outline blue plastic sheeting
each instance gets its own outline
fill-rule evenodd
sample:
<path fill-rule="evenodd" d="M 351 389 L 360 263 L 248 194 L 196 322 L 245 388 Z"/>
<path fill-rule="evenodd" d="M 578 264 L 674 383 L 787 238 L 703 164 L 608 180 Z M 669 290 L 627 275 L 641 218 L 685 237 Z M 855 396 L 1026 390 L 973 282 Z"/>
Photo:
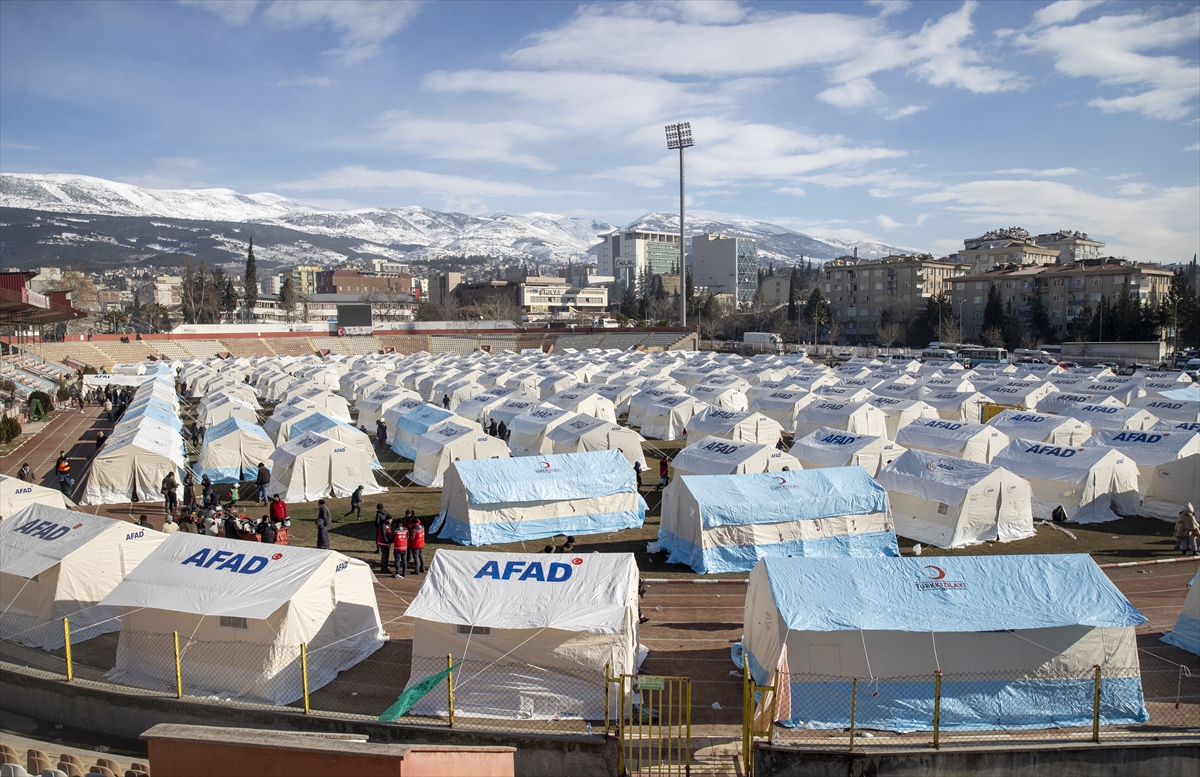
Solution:
<path fill-rule="evenodd" d="M 417 452 L 413 446 L 402 440 L 400 432 L 405 431 L 416 437 L 423 435 L 433 426 L 447 419 L 456 417 L 454 413 L 436 406 L 425 404 L 415 408 L 399 418 L 396 425 L 396 433 L 393 438 L 391 448 L 397 455 L 415 462 Z"/>
<path fill-rule="evenodd" d="M 470 524 L 443 514 L 438 518 L 445 521 L 438 536 L 464 545 L 479 546 L 549 538 L 562 534 L 573 536 L 616 532 L 624 529 L 639 528 L 643 525 L 647 506 L 639 494 L 636 510 L 570 516 L 566 517 L 522 521 L 474 523 Z"/>
<path fill-rule="evenodd" d="M 757 525 L 888 511 L 887 492 L 860 467 L 847 467 L 768 473 L 740 474 L 733 476 L 682 476 L 688 489 L 702 507 L 702 524 L 704 529 L 734 525 Z"/>
<path fill-rule="evenodd" d="M 242 432 L 259 437 L 270 442 L 270 437 L 260 426 L 235 416 L 231 417 L 205 430 L 204 443 L 206 444 L 236 432 Z M 218 467 L 202 468 L 197 460 L 191 466 L 197 478 L 197 491 L 200 478 L 207 475 L 214 484 L 230 484 L 235 482 L 255 479 L 257 475 L 257 468 L 252 469 L 236 467 Z M 270 458 L 263 462 L 271 469 Z"/>
<path fill-rule="evenodd" d="M 1194 654 L 1200 655 L 1200 619 L 1181 613 L 1172 631 L 1165 634 L 1161 637 L 1161 641 L 1168 643 Z"/>
<path fill-rule="evenodd" d="M 789 558 L 769 557 L 764 560 L 774 599 L 789 629 L 807 631 L 868 630 L 934 632 L 971 632 L 1047 628 L 1077 625 L 1097 627 L 1126 627 L 1146 623 L 1146 618 L 1131 605 L 1088 555 L 1080 554 L 1023 556 L 979 556 L 915 558 Z"/>
<path fill-rule="evenodd" d="M 636 491 L 636 476 L 634 470 L 619 451 L 606 450 L 589 452 L 456 462 L 456 466 L 471 505 L 490 505 L 583 499 Z"/>
<path fill-rule="evenodd" d="M 245 432 L 269 441 L 270 437 L 261 426 L 232 415 L 231 417 L 205 430 L 204 441 L 208 442 L 217 440 L 236 431 Z"/>
<path fill-rule="evenodd" d="M 351 431 L 357 434 L 364 434 L 361 430 L 319 412 L 315 412 L 292 425 L 288 438 L 298 437 L 308 430 L 327 437 L 332 437 L 324 433 L 333 428 L 340 427 Z M 372 450 L 372 469 L 379 470 L 384 469 Z"/>
<path fill-rule="evenodd" d="M 119 424 L 124 424 L 143 416 L 159 422 L 174 429 L 177 433 L 182 430 L 182 423 L 175 414 L 164 409 L 159 404 L 149 403 L 135 409 L 130 407 L 119 419 Z"/>
<path fill-rule="evenodd" d="M 728 572 L 743 572 L 751 570 L 760 559 L 776 556 L 791 557 L 870 557 L 899 556 L 896 534 L 892 531 L 833 536 L 813 539 L 799 539 L 773 543 L 757 543 L 742 545 L 726 545 L 701 548 L 660 528 L 658 539 L 660 547 L 668 552 L 667 562 L 688 565 L 699 574 L 710 574 Z"/>
<path fill-rule="evenodd" d="M 1092 725 L 1094 683 L 1093 679 L 965 680 L 942 679 L 939 728 L 944 731 L 1082 727 Z M 902 680 L 859 681 L 854 722 L 857 727 L 896 731 L 932 731 L 935 685 L 932 678 L 926 681 Z M 791 682 L 791 720 L 780 721 L 785 727 L 823 729 L 848 729 L 852 686 L 850 681 L 816 682 Z M 1148 720 L 1140 678 L 1102 678 L 1100 700 L 1101 725 L 1143 724 Z"/>
<path fill-rule="evenodd" d="M 1189 386 L 1185 386 L 1179 389 L 1174 389 L 1162 392 L 1162 396 L 1169 399 L 1179 401 L 1200 401 L 1200 385 L 1194 384 Z"/>

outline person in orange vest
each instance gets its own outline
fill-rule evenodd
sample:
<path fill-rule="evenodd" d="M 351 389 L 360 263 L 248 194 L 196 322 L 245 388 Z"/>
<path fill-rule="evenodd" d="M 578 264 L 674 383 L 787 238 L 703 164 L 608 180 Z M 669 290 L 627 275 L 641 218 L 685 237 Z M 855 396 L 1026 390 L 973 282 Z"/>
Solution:
<path fill-rule="evenodd" d="M 406 566 L 411 563 L 414 574 L 424 574 L 423 549 L 425 545 L 425 531 L 422 523 L 413 510 L 406 510 L 405 525 L 408 530 L 408 548 Z"/>
<path fill-rule="evenodd" d="M 407 564 L 406 559 L 409 547 L 409 533 L 405 523 L 399 517 L 392 521 L 391 530 L 393 553 L 395 568 L 395 572 L 391 577 L 396 578 L 402 578 L 406 577 Z"/>

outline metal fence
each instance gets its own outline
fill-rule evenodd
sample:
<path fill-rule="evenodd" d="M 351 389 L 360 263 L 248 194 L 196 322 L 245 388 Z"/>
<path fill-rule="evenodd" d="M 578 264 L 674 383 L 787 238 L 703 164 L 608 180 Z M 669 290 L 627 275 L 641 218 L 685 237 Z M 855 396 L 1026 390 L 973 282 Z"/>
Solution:
<path fill-rule="evenodd" d="M 749 677 L 744 678 L 743 750 L 747 756 L 755 738 L 767 738 L 774 744 L 832 750 L 1038 744 L 1200 737 L 1200 680 L 1180 665 L 1177 683 L 1170 688 L 1159 688 L 1154 696 L 1143 691 L 1142 677 L 1106 673 L 1098 665 L 1084 670 L 1047 677 L 1015 672 L 965 673 L 939 672 L 917 677 L 863 678 L 776 672 L 767 685 L 758 685 Z"/>
<path fill-rule="evenodd" d="M 345 643 L 280 645 L 266 634 L 261 641 L 231 635 L 230 640 L 202 640 L 180 632 L 113 631 L 111 623 L 75 629 L 68 619 L 48 620 L 10 611 L 0 615 L 0 661 L 61 676 L 67 682 L 79 681 L 125 689 L 134 688 L 157 696 L 218 701 L 226 705 L 294 711 L 362 720 L 380 720 L 410 685 L 439 674 L 446 674 L 396 722 L 528 734 L 602 734 L 606 700 L 604 671 L 589 674 L 576 668 L 546 667 L 507 660 L 484 661 L 414 656 L 410 664 L 376 654 L 365 656 Z"/>

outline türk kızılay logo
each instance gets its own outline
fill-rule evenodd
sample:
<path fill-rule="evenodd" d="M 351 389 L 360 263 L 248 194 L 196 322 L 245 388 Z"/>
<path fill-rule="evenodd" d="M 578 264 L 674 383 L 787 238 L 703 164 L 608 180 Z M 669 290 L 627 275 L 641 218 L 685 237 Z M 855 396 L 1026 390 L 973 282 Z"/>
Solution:
<path fill-rule="evenodd" d="M 536 474 L 547 474 L 560 472 L 562 469 L 552 467 L 551 463 L 547 461 L 537 462 L 538 466 L 534 469 Z"/>
<path fill-rule="evenodd" d="M 927 565 L 922 568 L 922 572 L 926 579 L 917 581 L 916 586 L 918 590 L 965 590 L 968 585 L 963 581 L 946 580 L 946 571 L 941 567 L 934 565 Z"/>
<path fill-rule="evenodd" d="M 564 582 L 572 576 L 574 566 L 583 565 L 582 557 L 574 557 L 570 564 L 559 562 L 553 562 L 545 566 L 539 561 L 506 561 L 502 569 L 498 560 L 487 560 L 475 575 L 473 579 L 489 578 L 495 580 L 533 581 L 551 583 Z"/>
<path fill-rule="evenodd" d="M 790 483 L 786 476 L 778 475 L 774 477 L 775 482 L 772 486 L 772 490 L 776 490 L 795 489 L 802 488 L 802 484 Z"/>

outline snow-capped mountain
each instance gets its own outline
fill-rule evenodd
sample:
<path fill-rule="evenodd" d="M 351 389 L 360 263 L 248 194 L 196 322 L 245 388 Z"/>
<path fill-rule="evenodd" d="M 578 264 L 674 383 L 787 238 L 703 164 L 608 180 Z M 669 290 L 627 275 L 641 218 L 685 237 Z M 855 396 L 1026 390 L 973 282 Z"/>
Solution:
<path fill-rule="evenodd" d="M 168 190 L 152 189 L 80 175 L 0 173 L 0 206 L 5 234 L 0 235 L 0 258 L 7 267 L 57 263 L 135 264 L 164 256 L 200 256 L 221 264 L 243 257 L 248 238 L 253 235 L 259 259 L 269 262 L 334 264 L 377 257 L 421 263 L 444 257 L 471 256 L 554 264 L 588 259 L 603 235 L 620 228 L 603 221 L 544 213 L 472 215 L 442 212 L 418 206 L 337 211 L 322 210 L 271 193 L 243 194 L 227 189 Z M 805 258 L 820 260 L 849 254 L 857 246 L 860 256 L 871 258 L 902 250 L 877 243 L 851 244 L 811 237 L 773 224 L 744 220 L 726 222 L 692 217 L 687 223 L 689 233 L 712 232 L 757 239 L 761 261 L 787 265 Z M 678 230 L 678 216 L 653 212 L 621 228 L 673 232 Z"/>

